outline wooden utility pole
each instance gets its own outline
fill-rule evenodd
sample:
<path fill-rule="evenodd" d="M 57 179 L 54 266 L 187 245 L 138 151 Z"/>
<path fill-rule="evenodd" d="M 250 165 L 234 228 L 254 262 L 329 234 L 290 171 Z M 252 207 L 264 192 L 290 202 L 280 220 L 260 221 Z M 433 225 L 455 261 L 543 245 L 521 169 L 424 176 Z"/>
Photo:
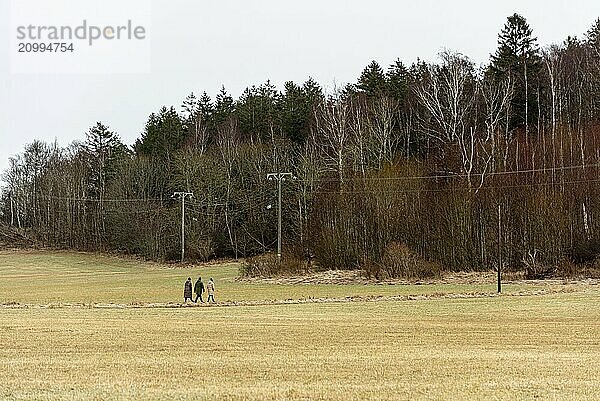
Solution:
<path fill-rule="evenodd" d="M 9 192 L 10 203 L 11 217 L 11 221 L 10 226 L 13 227 L 14 225 L 14 203 L 12 195 L 12 191 Z"/>
<path fill-rule="evenodd" d="M 185 254 L 185 200 L 187 196 L 193 197 L 193 193 L 189 192 L 175 192 L 173 196 L 174 198 L 177 197 L 181 200 L 181 262 L 185 261 L 184 260 Z"/>
<path fill-rule="evenodd" d="M 277 254 L 278 262 L 281 263 L 282 251 L 282 181 L 284 181 L 286 177 L 293 177 L 292 173 L 273 173 L 267 174 L 267 179 L 272 180 L 278 180 L 278 247 Z"/>

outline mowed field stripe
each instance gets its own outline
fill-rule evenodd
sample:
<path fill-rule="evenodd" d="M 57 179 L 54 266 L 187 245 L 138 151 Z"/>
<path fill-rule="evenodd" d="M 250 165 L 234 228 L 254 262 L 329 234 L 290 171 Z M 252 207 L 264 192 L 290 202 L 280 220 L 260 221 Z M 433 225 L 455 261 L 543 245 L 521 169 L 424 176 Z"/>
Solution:
<path fill-rule="evenodd" d="M 496 293 L 481 293 L 477 292 L 461 293 L 440 293 L 386 296 L 351 296 L 340 298 L 314 298 L 279 300 L 245 301 L 229 301 L 213 303 L 133 303 L 127 304 L 105 303 L 62 303 L 40 304 L 26 304 L 11 302 L 0 304 L 0 308 L 9 309 L 66 309 L 70 308 L 89 309 L 141 309 L 164 308 L 193 308 L 238 307 L 280 305 L 362 302 L 386 302 L 409 301 L 424 301 L 438 299 L 470 299 L 504 297 L 527 297 L 579 292 L 583 290 L 583 287 L 567 286 L 561 288 L 552 287 L 541 289 L 500 294 Z"/>

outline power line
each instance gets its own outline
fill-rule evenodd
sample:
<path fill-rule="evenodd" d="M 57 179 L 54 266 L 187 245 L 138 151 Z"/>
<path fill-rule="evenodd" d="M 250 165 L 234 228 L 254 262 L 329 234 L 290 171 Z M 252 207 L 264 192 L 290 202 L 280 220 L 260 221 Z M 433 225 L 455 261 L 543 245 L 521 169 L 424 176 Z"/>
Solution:
<path fill-rule="evenodd" d="M 110 203 L 125 202 L 154 202 L 169 201 L 172 199 L 166 198 L 140 198 L 136 199 L 134 198 L 112 199 L 88 198 L 64 197 L 55 196 L 51 195 L 43 195 L 39 197 L 45 199 L 63 200 L 81 202 L 93 202 L 97 203 L 104 202 Z"/>
<path fill-rule="evenodd" d="M 256 202 L 264 201 L 272 199 L 274 197 L 270 194 L 266 193 L 261 194 L 256 192 L 253 196 L 251 193 L 242 193 L 244 194 L 239 194 L 233 199 L 228 201 L 222 200 L 215 200 L 215 203 L 204 203 L 190 201 L 186 203 L 198 207 L 205 207 L 209 208 L 214 207 L 224 206 L 227 204 L 231 205 L 248 204 L 252 204 Z"/>
<path fill-rule="evenodd" d="M 81 202 L 103 203 L 168 202 L 172 202 L 171 198 L 111 198 L 107 199 L 80 197 L 65 197 L 50 195 L 42 195 L 38 198 Z M 574 170 L 592 168 L 600 168 L 600 164 L 589 164 L 587 165 L 567 166 L 546 168 L 484 173 L 472 173 L 470 177 L 514 175 L 523 174 L 569 171 Z M 394 181 L 419 180 L 435 179 L 464 178 L 469 177 L 467 174 L 437 174 L 439 175 L 395 177 L 364 177 L 352 178 L 347 182 Z M 254 196 L 247 197 L 250 192 L 245 192 L 242 196 L 236 199 L 232 204 L 238 205 L 242 203 L 251 204 L 261 201 L 271 200 L 274 197 L 268 193 L 261 194 L 254 192 Z M 496 186 L 484 186 L 480 190 L 497 188 L 501 189 L 506 188 L 514 188 L 544 185 L 553 185 L 575 183 L 597 182 L 599 180 L 593 179 L 587 180 L 553 183 L 534 183 L 514 185 Z M 442 192 L 455 191 L 455 189 L 409 189 L 405 190 L 387 191 L 390 192 Z M 315 182 L 316 184 L 329 182 L 338 183 L 339 179 L 325 179 L 307 180 L 297 179 L 298 182 Z M 189 204 L 200 207 L 207 207 L 222 206 L 223 201 L 215 204 L 204 204 L 192 201 L 188 201 Z M 365 191 L 356 190 L 352 191 L 342 191 L 345 193 L 358 193 L 371 192 L 382 193 L 382 191 Z M 322 191 L 318 190 L 311 193 L 341 193 L 338 191 Z"/>
<path fill-rule="evenodd" d="M 224 201 L 216 200 L 215 203 L 202 203 L 190 201 L 185 203 L 195 207 L 210 209 L 214 208 L 227 206 L 231 208 L 240 209 L 255 209 L 261 205 L 273 200 L 273 195 L 266 193 L 261 194 L 259 193 L 254 194 L 248 193 L 244 193 L 229 201 Z"/>
<path fill-rule="evenodd" d="M 155 213 L 158 211 L 156 209 L 140 210 L 129 211 L 104 209 L 104 212 L 108 213 L 123 214 L 127 215 L 146 214 Z"/>
<path fill-rule="evenodd" d="M 112 199 L 88 198 L 66 197 L 47 195 L 42 195 L 37 198 L 48 200 L 60 200 L 78 202 L 103 203 L 133 203 L 156 202 L 161 202 L 170 203 L 174 201 L 170 198 L 134 198 Z M 241 204 L 246 204 L 246 205 L 269 200 L 274 196 L 267 193 L 262 194 L 256 194 L 253 196 L 248 196 L 245 194 L 229 202 L 232 205 L 238 206 Z M 202 203 L 190 201 L 186 201 L 187 204 L 199 207 L 207 207 L 224 206 L 226 201 L 217 201 L 217 203 Z"/>
<path fill-rule="evenodd" d="M 593 168 L 599 168 L 600 164 L 590 164 L 586 165 L 568 166 L 536 169 L 519 170 L 498 172 L 463 174 L 442 174 L 422 176 L 389 177 L 364 177 L 350 178 L 349 181 L 390 181 L 413 180 L 438 179 L 457 178 L 479 177 L 484 176 L 493 176 L 512 175 L 534 173 L 567 171 L 571 170 Z M 313 182 L 317 183 L 324 182 L 339 182 L 339 179 L 318 179 L 312 180 L 302 179 L 298 179 L 297 182 Z"/>
<path fill-rule="evenodd" d="M 412 189 L 390 190 L 358 190 L 316 191 L 311 193 L 318 194 L 361 194 L 365 193 L 376 194 L 399 193 L 412 193 L 433 192 L 431 193 L 440 192 L 466 192 L 469 188 L 452 188 L 432 189 L 424 188 L 422 189 Z M 487 186 L 482 187 L 478 190 L 506 189 L 513 188 L 535 187 L 542 186 L 557 186 L 575 184 L 583 184 L 600 182 L 600 179 L 592 179 L 588 180 L 568 181 L 561 182 L 559 181 L 556 182 L 542 183 L 517 184 L 513 185 Z"/>

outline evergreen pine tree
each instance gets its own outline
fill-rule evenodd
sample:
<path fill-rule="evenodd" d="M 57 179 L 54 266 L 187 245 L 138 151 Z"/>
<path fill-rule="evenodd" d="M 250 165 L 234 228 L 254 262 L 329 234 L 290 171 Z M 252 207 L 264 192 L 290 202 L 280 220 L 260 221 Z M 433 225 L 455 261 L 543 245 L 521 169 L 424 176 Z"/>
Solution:
<path fill-rule="evenodd" d="M 216 128 L 225 121 L 231 116 L 235 109 L 234 104 L 234 99 L 228 93 L 223 85 L 216 97 L 214 108 L 213 117 L 213 123 Z"/>
<path fill-rule="evenodd" d="M 136 153 L 140 155 L 151 156 L 157 157 L 166 161 L 170 162 L 173 153 L 181 148 L 185 139 L 186 134 L 184 122 L 181 119 L 173 107 L 168 108 L 162 107 L 158 115 L 152 113 L 149 118 L 144 131 L 134 146 Z"/>
<path fill-rule="evenodd" d="M 118 167 L 118 162 L 128 155 L 129 151 L 126 146 L 122 143 L 117 134 L 99 121 L 95 125 L 86 132 L 86 140 L 84 144 L 84 148 L 87 154 L 90 171 L 90 180 L 91 192 L 96 196 L 103 196 L 105 192 L 107 183 L 116 175 Z"/>
<path fill-rule="evenodd" d="M 596 47 L 600 47 L 600 18 L 598 18 L 594 23 L 591 28 L 587 31 L 586 36 L 587 42 L 588 44 Z"/>
<path fill-rule="evenodd" d="M 511 107 L 510 129 L 523 127 L 527 135 L 531 122 L 535 120 L 537 113 L 536 88 L 540 66 L 539 49 L 537 45 L 537 38 L 533 36 L 532 30 L 524 17 L 518 14 L 514 14 L 508 18 L 506 23 L 499 35 L 497 52 L 492 56 L 491 73 L 498 80 L 509 79 L 513 86 L 513 95 Z"/>
<path fill-rule="evenodd" d="M 199 102 L 197 98 L 193 92 L 187 96 L 182 105 L 182 108 L 185 122 L 191 119 L 196 117 L 195 116 L 199 110 Z"/>
<path fill-rule="evenodd" d="M 204 91 L 198 102 L 198 105 L 200 113 L 202 114 L 205 119 L 208 119 L 214 111 L 214 107 L 212 103 L 212 101 L 209 95 L 205 92 Z"/>
<path fill-rule="evenodd" d="M 409 73 L 407 69 L 400 59 L 397 59 L 389 68 L 386 74 L 387 86 L 387 91 L 390 96 L 399 102 L 399 104 L 404 105 L 408 90 L 408 85 Z"/>
<path fill-rule="evenodd" d="M 383 69 L 376 61 L 372 61 L 363 71 L 357 83 L 356 88 L 359 91 L 365 93 L 369 96 L 378 96 L 385 92 L 386 88 L 386 78 Z"/>
<path fill-rule="evenodd" d="M 282 128 L 285 135 L 293 141 L 297 143 L 304 143 L 308 135 L 310 129 L 309 124 L 312 110 L 311 103 L 304 89 L 290 81 L 285 83 L 285 90 L 282 99 Z"/>

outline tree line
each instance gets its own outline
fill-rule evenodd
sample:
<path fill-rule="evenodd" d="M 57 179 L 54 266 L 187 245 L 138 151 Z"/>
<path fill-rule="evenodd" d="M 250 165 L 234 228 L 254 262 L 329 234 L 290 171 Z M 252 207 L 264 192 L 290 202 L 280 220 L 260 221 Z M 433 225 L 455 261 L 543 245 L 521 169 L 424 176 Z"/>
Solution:
<path fill-rule="evenodd" d="M 275 184 L 265 178 L 271 172 L 292 172 L 294 178 L 283 183 L 283 231 L 285 258 L 325 269 L 365 269 L 377 275 L 403 275 L 402 269 L 389 270 L 399 258 L 445 269 L 489 269 L 501 258 L 512 268 L 594 262 L 600 248 L 599 224 L 600 138 L 600 18 L 581 38 L 569 37 L 562 43 L 541 48 L 525 18 L 517 14 L 510 16 L 498 37 L 498 47 L 487 64 L 479 67 L 464 54 L 444 50 L 435 64 L 418 60 L 408 67 L 399 60 L 385 69 L 373 60 L 355 82 L 328 94 L 312 78 L 301 85 L 288 81 L 281 91 L 269 82 L 247 88 L 236 100 L 223 88 L 213 100 L 208 94 L 187 96 L 180 108 L 164 107 L 149 116 L 142 135 L 129 147 L 108 126 L 98 121 L 85 135 L 85 139 L 63 148 L 54 143 L 34 142 L 10 160 L 0 201 L 1 221 L 49 245 L 76 249 L 117 251 L 162 260 L 179 258 L 181 206 L 171 195 L 178 190 L 195 193 L 186 206 L 186 253 L 192 261 L 223 257 L 246 257 L 271 252 L 277 241 L 277 196 Z"/>

